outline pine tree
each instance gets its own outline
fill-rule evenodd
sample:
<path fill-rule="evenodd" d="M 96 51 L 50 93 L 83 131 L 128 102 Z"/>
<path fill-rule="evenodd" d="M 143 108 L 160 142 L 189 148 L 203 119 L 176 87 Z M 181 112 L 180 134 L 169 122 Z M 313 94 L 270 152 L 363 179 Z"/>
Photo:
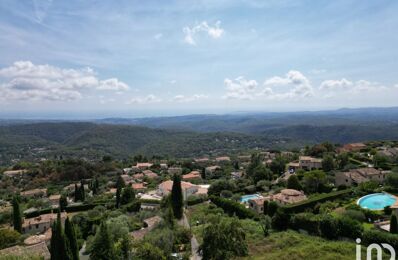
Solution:
<path fill-rule="evenodd" d="M 183 197 L 181 185 L 181 180 L 179 175 L 175 174 L 173 178 L 173 184 L 171 194 L 171 203 L 173 211 L 174 216 L 178 219 L 181 219 L 183 214 Z"/>
<path fill-rule="evenodd" d="M 390 218 L 390 233 L 395 234 L 397 234 L 398 232 L 398 225 L 397 218 L 395 214 L 392 214 Z"/>
<path fill-rule="evenodd" d="M 70 250 L 67 244 L 67 240 L 65 237 L 65 235 L 62 227 L 62 223 L 61 219 L 60 212 L 58 212 L 57 219 L 53 224 L 51 228 L 52 228 L 52 235 L 50 243 L 50 246 L 51 260 L 72 260 L 73 258 Z"/>
<path fill-rule="evenodd" d="M 67 217 L 65 221 L 65 236 L 67 240 L 68 243 L 67 244 L 71 253 L 72 257 L 73 260 L 79 260 L 79 250 L 78 248 L 76 236 L 74 224 L 69 220 L 69 217 Z"/>
<path fill-rule="evenodd" d="M 113 259 L 114 255 L 113 254 L 114 252 L 109 233 L 107 226 L 104 221 L 102 222 L 94 238 L 92 249 L 90 255 L 90 259 L 95 260 L 106 260 Z"/>
<path fill-rule="evenodd" d="M 18 199 L 15 195 L 13 198 L 12 204 L 13 208 L 13 224 L 14 230 L 20 233 L 22 233 L 22 217 L 20 208 Z"/>

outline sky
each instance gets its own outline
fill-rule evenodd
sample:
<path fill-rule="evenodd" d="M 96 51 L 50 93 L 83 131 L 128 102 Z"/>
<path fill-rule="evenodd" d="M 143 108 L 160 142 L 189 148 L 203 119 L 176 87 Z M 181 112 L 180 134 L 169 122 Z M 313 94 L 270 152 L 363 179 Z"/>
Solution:
<path fill-rule="evenodd" d="M 285 0 L 175 0 L 144 1 L 124 0 L 113 1 L 71 0 L 1 0 L 0 5 L 0 117 L 104 117 L 113 116 L 130 117 L 208 113 L 232 113 L 238 111 L 294 111 L 335 109 L 345 107 L 381 107 L 398 105 L 398 1 L 373 0 L 295 1 Z"/>

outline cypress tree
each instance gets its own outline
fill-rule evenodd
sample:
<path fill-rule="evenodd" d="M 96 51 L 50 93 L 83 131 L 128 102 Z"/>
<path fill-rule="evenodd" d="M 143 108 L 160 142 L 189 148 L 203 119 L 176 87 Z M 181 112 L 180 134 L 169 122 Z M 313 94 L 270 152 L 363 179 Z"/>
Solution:
<path fill-rule="evenodd" d="M 123 179 L 119 176 L 116 183 L 117 188 L 116 195 L 116 208 L 119 208 L 120 204 L 121 195 L 122 189 L 124 186 L 125 185 Z"/>
<path fill-rule="evenodd" d="M 51 228 L 52 230 L 52 235 L 50 243 L 50 246 L 51 260 L 73 260 L 72 255 L 70 250 L 67 244 L 67 240 L 64 233 L 62 226 L 62 220 L 61 222 L 60 212 L 58 212 L 57 219 L 53 224 Z"/>
<path fill-rule="evenodd" d="M 64 211 L 68 204 L 67 199 L 68 198 L 64 195 L 61 195 L 61 196 L 59 200 L 59 206 L 61 211 Z"/>
<path fill-rule="evenodd" d="M 73 260 L 79 260 L 79 250 L 78 248 L 76 236 L 74 224 L 69 220 L 69 217 L 67 217 L 65 221 L 65 236 L 67 240 L 67 244 Z"/>
<path fill-rule="evenodd" d="M 85 201 L 85 192 L 83 180 L 81 180 L 80 191 L 81 200 L 84 201 Z"/>
<path fill-rule="evenodd" d="M 92 249 L 90 255 L 90 259 L 95 260 L 107 260 L 115 258 L 113 254 L 114 252 L 110 238 L 109 232 L 107 226 L 104 222 L 102 222 L 94 238 Z"/>
<path fill-rule="evenodd" d="M 128 187 L 124 188 L 120 199 L 120 204 L 123 205 L 127 204 L 131 202 L 135 199 L 135 193 L 131 186 L 126 186 Z"/>
<path fill-rule="evenodd" d="M 392 214 L 390 218 L 390 233 L 395 234 L 397 234 L 398 232 L 398 227 L 397 218 L 395 214 Z"/>
<path fill-rule="evenodd" d="M 15 195 L 13 198 L 12 204 L 13 208 L 13 224 L 14 230 L 20 233 L 22 233 L 22 217 L 20 208 L 18 199 Z"/>
<path fill-rule="evenodd" d="M 173 184 L 171 194 L 171 202 L 174 216 L 178 219 L 181 219 L 183 214 L 183 197 L 181 185 L 181 180 L 179 175 L 175 174 L 173 178 Z"/>
<path fill-rule="evenodd" d="M 80 190 L 78 188 L 77 184 L 75 183 L 74 198 L 75 202 L 79 201 L 81 199 L 79 195 L 80 195 Z"/>

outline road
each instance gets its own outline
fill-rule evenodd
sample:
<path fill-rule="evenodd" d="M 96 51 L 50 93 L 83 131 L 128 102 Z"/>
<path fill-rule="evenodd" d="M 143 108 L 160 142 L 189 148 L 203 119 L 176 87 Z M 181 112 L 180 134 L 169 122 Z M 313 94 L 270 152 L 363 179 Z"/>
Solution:
<path fill-rule="evenodd" d="M 190 260 L 200 260 L 203 258 L 198 254 L 199 244 L 194 234 L 192 234 L 191 241 L 191 255 Z M 184 212 L 183 217 L 180 221 L 177 222 L 181 225 L 188 229 L 190 229 L 190 224 Z"/>

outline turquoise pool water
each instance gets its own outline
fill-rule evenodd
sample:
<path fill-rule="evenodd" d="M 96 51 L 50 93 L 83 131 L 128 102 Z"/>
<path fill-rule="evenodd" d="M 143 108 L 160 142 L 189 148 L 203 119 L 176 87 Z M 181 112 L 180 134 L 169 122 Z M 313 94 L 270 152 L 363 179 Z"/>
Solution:
<path fill-rule="evenodd" d="M 359 205 L 363 208 L 373 210 L 382 210 L 385 208 L 384 207 L 393 205 L 396 201 L 397 199 L 393 196 L 389 194 L 385 193 L 373 193 L 375 194 L 370 194 L 363 197 L 358 200 L 357 203 Z"/>
<path fill-rule="evenodd" d="M 249 200 L 251 199 L 260 198 L 261 196 L 257 194 L 252 194 L 250 195 L 245 195 L 241 197 L 240 201 L 244 203 L 245 203 Z"/>

